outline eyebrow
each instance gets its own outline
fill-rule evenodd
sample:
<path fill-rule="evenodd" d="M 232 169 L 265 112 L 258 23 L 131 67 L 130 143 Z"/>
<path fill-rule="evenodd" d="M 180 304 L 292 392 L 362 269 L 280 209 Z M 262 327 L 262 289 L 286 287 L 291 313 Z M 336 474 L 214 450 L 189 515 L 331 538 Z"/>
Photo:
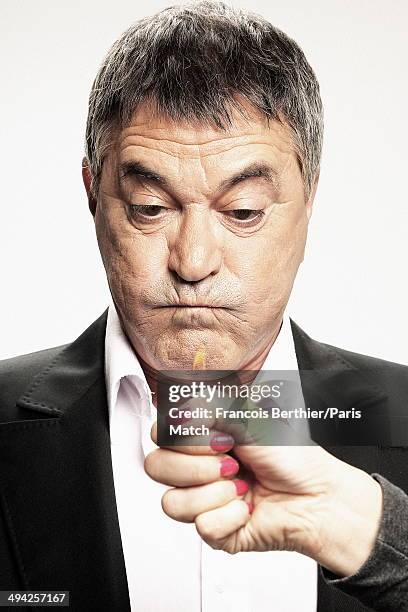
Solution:
<path fill-rule="evenodd" d="M 276 187 L 278 186 L 278 173 L 274 168 L 265 162 L 253 162 L 237 173 L 222 181 L 217 190 L 218 191 L 224 191 L 247 179 L 255 177 L 262 178 Z"/>
<path fill-rule="evenodd" d="M 241 170 L 229 177 L 223 180 L 216 189 L 217 194 L 227 190 L 240 183 L 250 178 L 261 178 L 272 184 L 276 189 L 278 186 L 278 172 L 268 163 L 263 161 L 259 162 L 254 162 L 248 165 Z M 128 175 L 140 177 L 156 183 L 163 188 L 171 190 L 171 186 L 169 180 L 163 175 L 149 168 L 146 165 L 136 160 L 120 163 L 120 179 L 124 179 Z"/>
<path fill-rule="evenodd" d="M 150 180 L 159 184 L 164 187 L 169 186 L 168 181 L 165 177 L 158 173 L 150 169 L 140 162 L 135 160 L 122 163 L 119 168 L 120 170 L 120 178 L 123 179 L 129 175 L 136 176 Z"/>

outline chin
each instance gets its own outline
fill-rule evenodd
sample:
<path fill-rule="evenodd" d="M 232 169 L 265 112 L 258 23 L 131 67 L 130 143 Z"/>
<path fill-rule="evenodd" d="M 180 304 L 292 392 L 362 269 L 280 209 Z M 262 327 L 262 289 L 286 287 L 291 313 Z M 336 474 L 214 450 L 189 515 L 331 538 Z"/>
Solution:
<path fill-rule="evenodd" d="M 193 365 L 196 361 L 197 369 L 215 370 L 234 369 L 238 365 L 240 360 L 237 354 L 237 346 L 228 338 L 222 338 L 219 334 L 208 332 L 208 330 L 189 330 L 179 331 L 168 336 L 162 336 L 156 346 L 155 355 L 155 360 L 160 370 L 172 369 L 189 370 L 193 369 Z M 196 359 L 198 354 L 205 354 L 205 364 L 201 363 L 197 363 Z"/>

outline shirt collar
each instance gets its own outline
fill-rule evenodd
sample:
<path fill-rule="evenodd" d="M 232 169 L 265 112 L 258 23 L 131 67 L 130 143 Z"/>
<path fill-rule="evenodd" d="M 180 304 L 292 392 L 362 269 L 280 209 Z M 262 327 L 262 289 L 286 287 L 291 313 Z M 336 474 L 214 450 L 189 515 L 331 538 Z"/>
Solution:
<path fill-rule="evenodd" d="M 119 317 L 116 310 L 115 305 L 111 302 L 108 311 L 105 340 L 105 376 L 106 384 L 110 423 L 116 402 L 120 384 L 123 379 L 131 380 L 133 385 L 140 395 L 145 397 L 151 406 L 151 391 L 142 368 L 136 354 L 122 329 Z"/>
<path fill-rule="evenodd" d="M 281 328 L 275 341 L 268 353 L 268 354 L 262 366 L 261 370 L 298 370 L 298 365 L 295 348 L 293 336 L 290 323 L 290 317 L 284 312 Z"/>

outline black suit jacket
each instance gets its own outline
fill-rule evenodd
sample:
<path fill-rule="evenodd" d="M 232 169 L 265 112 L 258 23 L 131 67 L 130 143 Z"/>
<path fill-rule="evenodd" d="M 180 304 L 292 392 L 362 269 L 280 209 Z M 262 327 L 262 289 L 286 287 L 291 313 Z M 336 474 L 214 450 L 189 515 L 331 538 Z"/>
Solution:
<path fill-rule="evenodd" d="M 108 414 L 104 369 L 105 313 L 72 344 L 6 360 L 0 365 L 0 590 L 70 590 L 70 610 L 77 612 L 101 611 L 124 612 L 130 609 L 126 575 L 115 498 L 111 459 Z M 403 444 L 391 447 L 388 442 L 404 421 L 396 414 L 408 396 L 407 367 L 363 356 L 313 341 L 292 321 L 292 330 L 300 369 L 323 372 L 322 397 L 315 397 L 306 380 L 304 388 L 306 403 L 322 401 L 334 406 L 357 405 L 371 411 L 375 424 L 383 416 L 381 444 L 345 446 L 336 443 L 348 437 L 341 422 L 330 424 L 331 430 L 323 433 L 321 424 L 312 425 L 312 437 L 339 458 L 370 473 L 378 472 L 408 493 L 407 447 Z M 355 599 L 328 584 L 320 571 L 318 578 L 318 612 L 360 612 L 367 609 Z"/>

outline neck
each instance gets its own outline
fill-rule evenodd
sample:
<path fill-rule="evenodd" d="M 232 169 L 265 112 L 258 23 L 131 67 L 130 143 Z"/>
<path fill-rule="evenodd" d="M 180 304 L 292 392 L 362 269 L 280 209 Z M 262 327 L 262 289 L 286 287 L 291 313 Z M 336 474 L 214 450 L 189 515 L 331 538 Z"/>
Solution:
<path fill-rule="evenodd" d="M 241 383 L 245 383 L 247 384 L 253 381 L 261 369 L 281 329 L 283 320 L 282 317 L 274 329 L 272 336 L 268 338 L 266 343 L 261 345 L 258 349 L 245 363 L 237 372 Z"/>

